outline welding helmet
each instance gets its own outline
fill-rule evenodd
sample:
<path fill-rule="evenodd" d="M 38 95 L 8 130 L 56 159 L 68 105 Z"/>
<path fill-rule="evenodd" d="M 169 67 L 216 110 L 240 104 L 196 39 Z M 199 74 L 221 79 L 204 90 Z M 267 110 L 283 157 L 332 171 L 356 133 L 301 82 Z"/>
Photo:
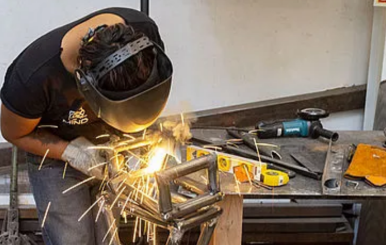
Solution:
<path fill-rule="evenodd" d="M 165 107 L 170 92 L 172 79 L 172 63 L 160 47 L 155 43 L 151 41 L 148 37 L 144 36 L 127 44 L 115 52 L 105 59 L 93 69 L 86 71 L 82 69 L 77 69 L 75 73 L 78 89 L 88 103 L 90 107 L 97 116 L 111 126 L 125 133 L 131 133 L 143 130 L 155 122 Z M 110 71 L 123 62 L 144 49 L 152 49 L 155 55 L 152 69 L 148 78 L 141 86 L 129 91 L 108 91 L 99 87 L 98 81 Z"/>

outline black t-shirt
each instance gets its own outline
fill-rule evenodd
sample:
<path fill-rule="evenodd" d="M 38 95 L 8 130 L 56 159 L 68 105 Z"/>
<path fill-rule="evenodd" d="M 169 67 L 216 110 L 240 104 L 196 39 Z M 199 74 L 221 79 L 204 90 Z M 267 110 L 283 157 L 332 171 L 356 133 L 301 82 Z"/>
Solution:
<path fill-rule="evenodd" d="M 3 104 L 10 110 L 20 116 L 31 119 L 41 118 L 40 125 L 53 125 L 57 127 L 48 129 L 54 134 L 66 140 L 71 140 L 79 136 L 84 136 L 92 140 L 97 136 L 108 132 L 113 129 L 103 122 L 92 112 L 87 103 L 78 91 L 74 76 L 65 69 L 60 58 L 61 52 L 61 45 L 62 39 L 67 32 L 77 25 L 99 14 L 106 13 L 116 14 L 122 18 L 137 31 L 143 32 L 147 36 L 153 41 L 163 48 L 164 46 L 159 34 L 158 29 L 154 21 L 144 14 L 136 10 L 125 8 L 108 8 L 93 13 L 81 19 L 58 28 L 46 34 L 35 41 L 31 44 L 15 59 L 6 72 L 5 79 L 1 92 L 1 99 Z"/>

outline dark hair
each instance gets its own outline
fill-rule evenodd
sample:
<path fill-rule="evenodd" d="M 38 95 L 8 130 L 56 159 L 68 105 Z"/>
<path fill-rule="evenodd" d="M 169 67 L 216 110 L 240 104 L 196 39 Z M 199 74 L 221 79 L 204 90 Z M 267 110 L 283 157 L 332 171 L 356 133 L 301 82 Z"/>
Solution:
<path fill-rule="evenodd" d="M 144 36 L 144 34 L 140 32 L 136 32 L 131 26 L 119 23 L 107 27 L 101 30 L 96 32 L 94 36 L 87 42 L 82 45 L 79 51 L 78 59 L 81 65 L 81 68 L 86 71 L 94 68 L 102 61 L 110 55 L 128 43 Z M 154 54 L 151 47 L 140 52 L 126 60 L 99 79 L 97 86 L 105 90 L 114 91 L 125 91 L 135 89 L 144 83 L 150 75 L 152 69 L 154 58 Z"/>

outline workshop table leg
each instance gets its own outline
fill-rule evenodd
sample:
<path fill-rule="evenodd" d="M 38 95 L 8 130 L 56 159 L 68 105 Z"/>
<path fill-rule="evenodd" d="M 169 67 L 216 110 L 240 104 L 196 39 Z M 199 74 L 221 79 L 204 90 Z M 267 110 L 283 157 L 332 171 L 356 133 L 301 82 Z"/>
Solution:
<path fill-rule="evenodd" d="M 242 232 L 243 210 L 243 197 L 236 195 L 227 195 L 219 204 L 223 210 L 223 213 L 219 219 L 216 227 L 211 241 L 211 245 L 241 245 L 242 241 Z"/>

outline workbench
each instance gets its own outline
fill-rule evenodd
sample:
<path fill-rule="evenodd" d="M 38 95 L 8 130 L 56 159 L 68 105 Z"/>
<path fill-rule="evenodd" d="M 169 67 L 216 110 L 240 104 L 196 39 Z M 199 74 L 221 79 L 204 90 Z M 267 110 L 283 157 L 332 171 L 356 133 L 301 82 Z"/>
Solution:
<path fill-rule="evenodd" d="M 271 191 L 266 189 L 253 187 L 248 183 L 242 183 L 238 192 L 233 176 L 227 173 L 220 173 L 221 181 L 221 189 L 224 193 L 225 197 L 221 205 L 224 210 L 213 238 L 213 244 L 218 245 L 230 245 L 241 244 L 242 232 L 243 198 L 300 199 L 304 198 L 315 199 L 347 199 L 360 201 L 369 198 L 382 199 L 386 198 L 386 188 L 373 188 L 361 181 L 356 181 L 357 186 L 353 186 L 351 182 L 342 176 L 348 166 L 347 157 L 349 144 L 365 143 L 380 146 L 385 142 L 385 137 L 381 131 L 343 131 L 339 133 L 340 137 L 338 141 L 331 146 L 331 153 L 343 152 L 345 156 L 341 168 L 342 175 L 340 187 L 331 193 L 324 192 L 322 186 L 322 181 L 303 176 L 298 174 L 285 186 L 275 188 Z M 289 154 L 295 152 L 301 152 L 309 155 L 314 164 L 322 168 L 327 164 L 326 159 L 327 152 L 329 145 L 329 141 L 324 139 L 296 138 L 281 138 L 279 139 L 259 140 L 259 142 L 270 143 L 278 146 L 278 150 L 286 162 L 297 164 Z M 212 130 L 198 129 L 192 131 L 195 137 L 208 139 L 212 141 L 224 140 L 229 138 L 224 130 Z M 328 173 L 330 170 L 326 169 L 324 174 Z"/>

